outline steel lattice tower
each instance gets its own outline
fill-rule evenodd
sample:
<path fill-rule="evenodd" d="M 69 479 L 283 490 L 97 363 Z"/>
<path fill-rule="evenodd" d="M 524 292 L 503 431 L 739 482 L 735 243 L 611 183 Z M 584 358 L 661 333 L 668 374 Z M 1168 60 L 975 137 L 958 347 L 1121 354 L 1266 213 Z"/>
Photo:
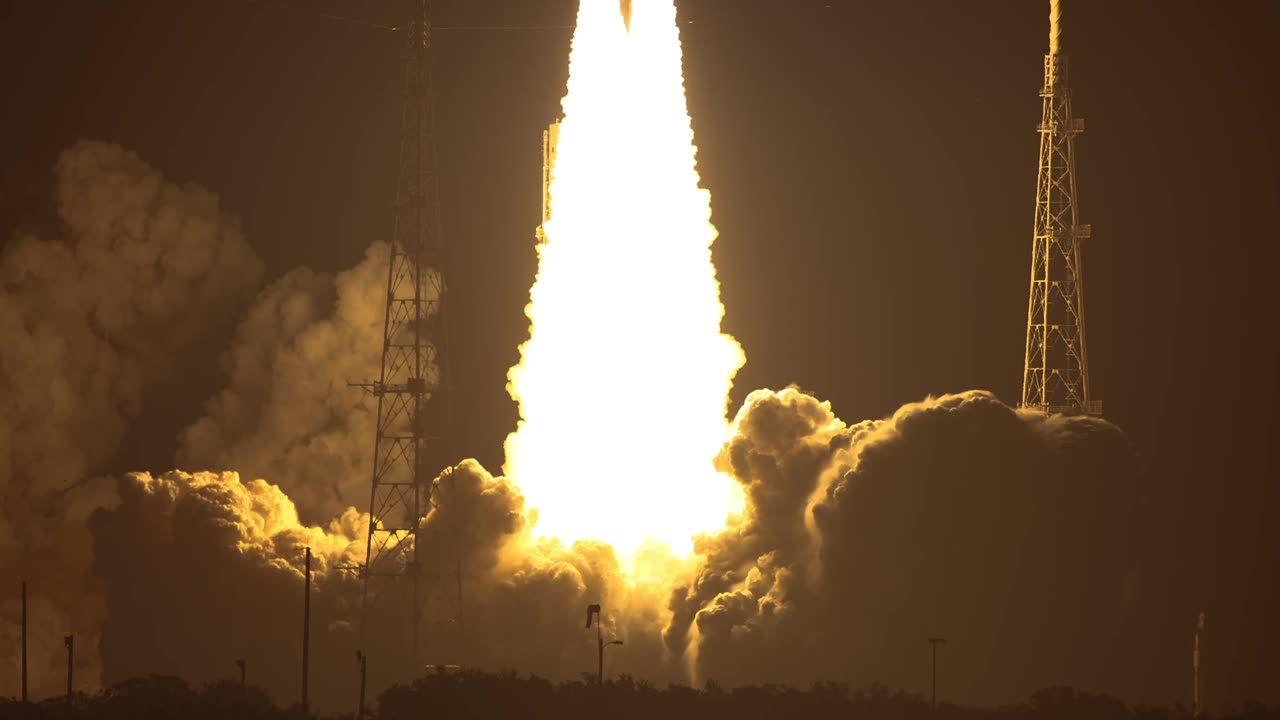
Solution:
<path fill-rule="evenodd" d="M 446 291 L 443 269 L 449 267 L 449 248 L 441 233 L 434 135 L 435 107 L 430 61 L 432 34 L 426 0 L 409 0 L 413 11 L 404 48 L 402 131 L 399 152 L 395 226 L 390 250 L 380 378 L 363 386 L 377 398 L 377 420 L 366 559 L 360 570 L 364 583 L 364 624 L 368 626 L 370 612 L 400 579 L 410 581 L 412 596 L 410 608 L 413 657 L 417 662 L 424 614 L 424 582 L 431 580 L 421 560 L 438 549 L 419 546 L 419 532 L 442 480 L 452 490 L 444 442 L 449 423 L 450 374 L 447 358 L 448 326 L 444 306 Z M 459 592 L 453 619 L 460 620 L 460 579 L 454 576 Z M 426 589 L 440 592 L 443 582 Z"/>
<path fill-rule="evenodd" d="M 1039 126 L 1040 148 L 1023 385 L 1021 406 L 1047 412 L 1081 414 L 1101 414 L 1101 404 L 1090 395 L 1081 264 L 1081 242 L 1090 236 L 1090 226 L 1079 224 L 1074 159 L 1074 138 L 1084 131 L 1084 121 L 1072 115 L 1071 92 L 1068 84 L 1066 56 L 1060 52 L 1061 21 L 1060 0 L 1051 0 L 1050 52 L 1045 57 L 1045 81 L 1040 94 L 1043 100 L 1042 120 Z"/>

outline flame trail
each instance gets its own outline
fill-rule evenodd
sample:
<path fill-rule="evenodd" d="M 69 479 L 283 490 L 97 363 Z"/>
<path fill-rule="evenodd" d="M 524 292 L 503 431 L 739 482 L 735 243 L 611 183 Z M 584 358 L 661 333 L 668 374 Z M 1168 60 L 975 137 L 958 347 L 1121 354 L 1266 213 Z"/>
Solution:
<path fill-rule="evenodd" d="M 537 515 L 537 532 L 569 542 L 589 538 L 607 541 L 625 558 L 650 539 L 665 542 L 682 555 L 690 551 L 693 534 L 722 527 L 728 515 L 742 507 L 740 489 L 712 468 L 712 460 L 727 437 L 726 406 L 733 376 L 746 360 L 736 340 L 720 332 L 723 311 L 710 248 L 717 234 L 710 221 L 710 194 L 699 187 L 691 125 L 683 87 L 682 53 L 673 0 L 633 0 L 629 24 L 616 0 L 581 0 L 570 60 L 570 76 L 550 192 L 552 210 L 527 313 L 531 320 L 531 338 L 521 347 L 522 361 L 509 372 L 509 391 L 520 404 L 521 423 L 507 440 L 505 473 L 519 484 Z"/>

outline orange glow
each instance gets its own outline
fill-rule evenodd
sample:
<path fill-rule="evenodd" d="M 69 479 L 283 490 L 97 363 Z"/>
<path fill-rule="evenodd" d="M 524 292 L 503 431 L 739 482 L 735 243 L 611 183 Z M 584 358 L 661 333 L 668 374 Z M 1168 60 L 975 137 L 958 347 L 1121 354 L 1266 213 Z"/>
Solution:
<path fill-rule="evenodd" d="M 714 471 L 712 461 L 727 436 L 726 405 L 733 376 L 746 360 L 737 342 L 719 330 L 723 314 L 710 248 L 715 238 L 708 192 L 699 187 L 692 130 L 683 87 L 682 53 L 673 0 L 633 0 L 629 31 L 616 0 L 581 0 L 570 62 L 570 76 L 550 190 L 551 211 L 530 304 L 531 334 L 518 365 L 509 372 L 509 390 L 520 406 L 521 423 L 507 440 L 505 473 L 519 485 L 537 516 L 536 533 L 564 540 L 597 539 L 611 543 L 623 558 L 631 558 L 646 540 L 664 542 L 681 557 L 691 552 L 693 534 L 722 528 L 729 514 L 741 510 L 742 492 L 732 480 Z"/>

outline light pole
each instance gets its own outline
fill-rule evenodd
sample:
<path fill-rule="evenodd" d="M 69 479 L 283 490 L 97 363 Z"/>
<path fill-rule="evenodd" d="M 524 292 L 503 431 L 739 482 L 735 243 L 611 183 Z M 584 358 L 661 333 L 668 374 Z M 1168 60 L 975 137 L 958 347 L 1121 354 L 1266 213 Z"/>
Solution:
<path fill-rule="evenodd" d="M 66 696 L 68 705 L 72 702 L 73 682 L 74 652 L 74 635 L 69 635 L 64 637 L 64 644 L 67 650 L 67 691 Z"/>
<path fill-rule="evenodd" d="M 246 661 L 243 659 L 237 659 L 235 662 L 239 670 L 240 676 L 240 698 L 242 703 L 244 702 L 246 694 Z"/>
<path fill-rule="evenodd" d="M 359 665 L 360 678 L 359 693 L 359 702 L 356 716 L 357 720 L 363 720 L 365 709 L 365 701 L 367 670 L 367 656 L 361 651 L 357 651 L 357 658 Z"/>
<path fill-rule="evenodd" d="M 1200 673 L 1201 657 L 1201 636 L 1205 629 L 1206 612 L 1199 612 L 1196 630 L 1194 635 L 1193 658 L 1193 718 L 1201 717 L 1202 709 L 1202 693 Z"/>
<path fill-rule="evenodd" d="M 932 681 L 931 704 L 932 710 L 936 711 L 937 701 L 937 653 L 938 645 L 947 643 L 945 638 L 929 638 L 928 641 L 932 647 Z"/>
<path fill-rule="evenodd" d="M 27 606 L 27 584 L 24 579 L 21 586 L 21 685 L 21 700 L 24 705 L 28 702 L 28 675 L 27 652 L 28 629 Z"/>
<path fill-rule="evenodd" d="M 598 684 L 602 686 L 603 684 L 603 668 L 604 648 L 611 645 L 624 645 L 623 641 L 619 640 L 614 640 L 606 643 L 600 638 L 598 638 Z"/>
<path fill-rule="evenodd" d="M 303 622 L 302 653 L 301 706 L 303 717 L 309 717 L 309 637 L 312 554 L 310 547 L 306 547 L 305 551 L 304 570 L 305 580 Z"/>
<path fill-rule="evenodd" d="M 603 667 L 604 649 L 608 646 L 625 644 L 620 640 L 612 640 L 606 643 L 603 639 L 600 617 L 601 606 L 598 604 L 590 604 L 587 609 L 587 620 L 586 627 L 590 628 L 594 619 L 597 629 L 597 638 L 598 660 L 597 677 L 598 685 L 603 686 Z"/>

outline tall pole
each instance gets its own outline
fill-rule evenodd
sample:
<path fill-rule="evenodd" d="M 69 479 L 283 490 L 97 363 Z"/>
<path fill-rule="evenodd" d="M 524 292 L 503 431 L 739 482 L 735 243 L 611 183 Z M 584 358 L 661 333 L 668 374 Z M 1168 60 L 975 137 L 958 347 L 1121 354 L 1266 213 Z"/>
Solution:
<path fill-rule="evenodd" d="M 73 683 L 74 651 L 74 635 L 69 635 L 64 637 L 64 643 L 67 649 L 67 680 L 66 699 L 69 705 L 72 701 Z"/>
<path fill-rule="evenodd" d="M 596 623 L 597 631 L 598 670 L 597 675 L 598 684 L 603 685 L 603 649 L 604 647 L 602 635 L 601 620 L 601 604 L 592 604 L 587 607 L 586 629 L 590 629 L 593 621 Z"/>
<path fill-rule="evenodd" d="M 247 688 L 246 683 L 246 661 L 242 659 L 237 659 L 236 663 L 239 669 L 240 679 L 240 697 L 242 703 L 245 700 Z"/>
<path fill-rule="evenodd" d="M 932 680 L 931 703 L 932 710 L 936 711 L 937 703 L 937 653 L 938 645 L 947 643 L 944 638 L 929 638 L 928 640 L 932 647 Z"/>
<path fill-rule="evenodd" d="M 22 684 L 21 691 L 21 699 L 24 704 L 28 702 L 28 676 L 27 653 L 27 628 L 28 624 L 27 615 L 27 584 L 23 580 L 21 594 L 21 680 Z"/>
<path fill-rule="evenodd" d="M 1197 627 L 1194 635 L 1193 656 L 1192 662 L 1193 666 L 1193 717 L 1199 717 L 1202 713 L 1201 681 L 1200 676 L 1201 634 L 1205 628 L 1205 613 L 1201 612 L 1198 617 Z"/>
<path fill-rule="evenodd" d="M 312 557 L 310 547 L 307 547 L 305 553 L 305 583 L 302 652 L 302 681 L 301 704 L 304 715 L 308 714 L 308 686 L 309 664 L 309 634 L 310 612 L 311 570 L 311 563 Z"/>
<path fill-rule="evenodd" d="M 367 672 L 367 657 L 362 651 L 357 651 L 357 657 L 359 665 L 360 678 L 359 685 L 359 701 L 356 719 L 363 720 L 365 711 L 366 686 Z"/>

